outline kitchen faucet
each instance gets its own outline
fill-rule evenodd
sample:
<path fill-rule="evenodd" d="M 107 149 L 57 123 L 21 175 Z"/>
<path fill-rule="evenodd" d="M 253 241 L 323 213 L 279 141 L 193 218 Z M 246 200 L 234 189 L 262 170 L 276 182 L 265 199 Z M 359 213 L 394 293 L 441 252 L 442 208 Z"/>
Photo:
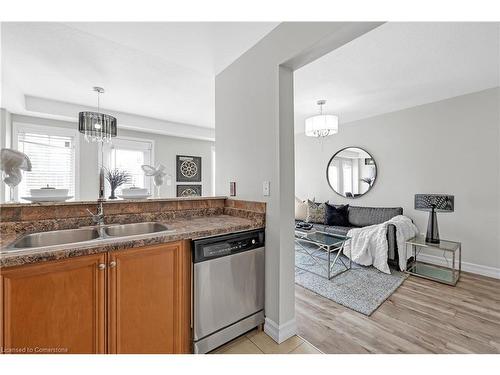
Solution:
<path fill-rule="evenodd" d="M 104 225 L 104 212 L 102 202 L 103 201 L 99 200 L 97 206 L 97 210 L 96 214 L 92 213 L 88 208 L 87 210 L 91 216 L 94 224 L 100 226 Z"/>

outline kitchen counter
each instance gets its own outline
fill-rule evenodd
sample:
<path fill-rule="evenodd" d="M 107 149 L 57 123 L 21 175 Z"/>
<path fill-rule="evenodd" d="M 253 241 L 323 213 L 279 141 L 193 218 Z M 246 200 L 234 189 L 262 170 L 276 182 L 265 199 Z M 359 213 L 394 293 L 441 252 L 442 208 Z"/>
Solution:
<path fill-rule="evenodd" d="M 2 238 L 2 244 L 0 248 L 0 268 L 4 268 L 53 260 L 63 259 L 80 256 L 139 247 L 188 239 L 195 239 L 242 231 L 263 228 L 263 223 L 255 220 L 231 215 L 222 214 L 218 215 L 196 217 L 188 219 L 177 219 L 166 221 L 157 221 L 166 224 L 169 230 L 173 228 L 174 232 L 159 233 L 113 238 L 99 239 L 77 244 L 66 244 L 35 249 L 29 249 L 20 251 L 4 252 L 6 247 L 14 241 L 17 236 L 10 236 Z"/>

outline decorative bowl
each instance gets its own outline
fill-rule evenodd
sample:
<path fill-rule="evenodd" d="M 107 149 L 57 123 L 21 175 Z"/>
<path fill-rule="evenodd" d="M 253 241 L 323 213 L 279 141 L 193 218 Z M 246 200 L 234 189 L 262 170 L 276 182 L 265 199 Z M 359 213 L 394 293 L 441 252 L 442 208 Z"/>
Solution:
<path fill-rule="evenodd" d="M 58 189 L 49 187 L 45 187 L 45 188 L 34 189 L 30 189 L 30 193 L 31 197 L 61 197 L 68 196 L 69 189 Z"/>
<path fill-rule="evenodd" d="M 121 194 L 121 196 L 125 197 L 129 197 L 142 196 L 149 195 L 148 189 L 144 188 L 137 188 L 131 187 L 133 188 L 126 188 L 122 189 Z"/>

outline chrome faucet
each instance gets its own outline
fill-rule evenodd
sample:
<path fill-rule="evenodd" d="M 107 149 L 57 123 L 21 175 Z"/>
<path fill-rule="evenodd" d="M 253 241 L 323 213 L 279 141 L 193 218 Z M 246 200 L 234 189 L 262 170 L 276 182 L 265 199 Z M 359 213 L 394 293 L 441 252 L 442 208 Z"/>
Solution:
<path fill-rule="evenodd" d="M 92 213 L 88 208 L 87 210 L 91 216 L 93 221 L 94 225 L 98 225 L 100 226 L 104 225 L 104 212 L 103 208 L 102 201 L 98 201 L 96 214 Z"/>
<path fill-rule="evenodd" d="M 105 167 L 101 166 L 99 174 L 99 184 L 98 197 L 98 201 L 106 200 L 105 199 L 105 193 L 104 195 L 105 189 L 105 173 L 104 168 Z M 101 155 L 102 160 L 104 156 L 103 157 L 102 150 L 101 152 L 102 156 Z M 101 151 L 103 148 L 102 143 L 101 145 Z"/>

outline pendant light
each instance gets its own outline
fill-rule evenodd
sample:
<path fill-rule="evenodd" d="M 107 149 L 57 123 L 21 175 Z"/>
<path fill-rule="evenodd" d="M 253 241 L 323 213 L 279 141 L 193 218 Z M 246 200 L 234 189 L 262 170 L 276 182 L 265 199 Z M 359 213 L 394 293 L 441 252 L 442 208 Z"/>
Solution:
<path fill-rule="evenodd" d="M 87 142 L 100 142 L 109 143 L 112 137 L 116 137 L 117 133 L 117 121 L 115 117 L 106 114 L 100 113 L 100 94 L 104 93 L 104 89 L 101 87 L 93 87 L 93 91 L 97 92 L 97 112 L 93 112 L 87 111 L 79 113 L 79 132 L 84 134 Z"/>
<path fill-rule="evenodd" d="M 338 133 L 338 116 L 332 115 L 323 114 L 323 110 L 322 106 L 326 104 L 326 100 L 318 100 L 317 104 L 320 108 L 320 114 L 310 117 L 305 120 L 305 135 L 312 137 L 324 137 Z"/>

